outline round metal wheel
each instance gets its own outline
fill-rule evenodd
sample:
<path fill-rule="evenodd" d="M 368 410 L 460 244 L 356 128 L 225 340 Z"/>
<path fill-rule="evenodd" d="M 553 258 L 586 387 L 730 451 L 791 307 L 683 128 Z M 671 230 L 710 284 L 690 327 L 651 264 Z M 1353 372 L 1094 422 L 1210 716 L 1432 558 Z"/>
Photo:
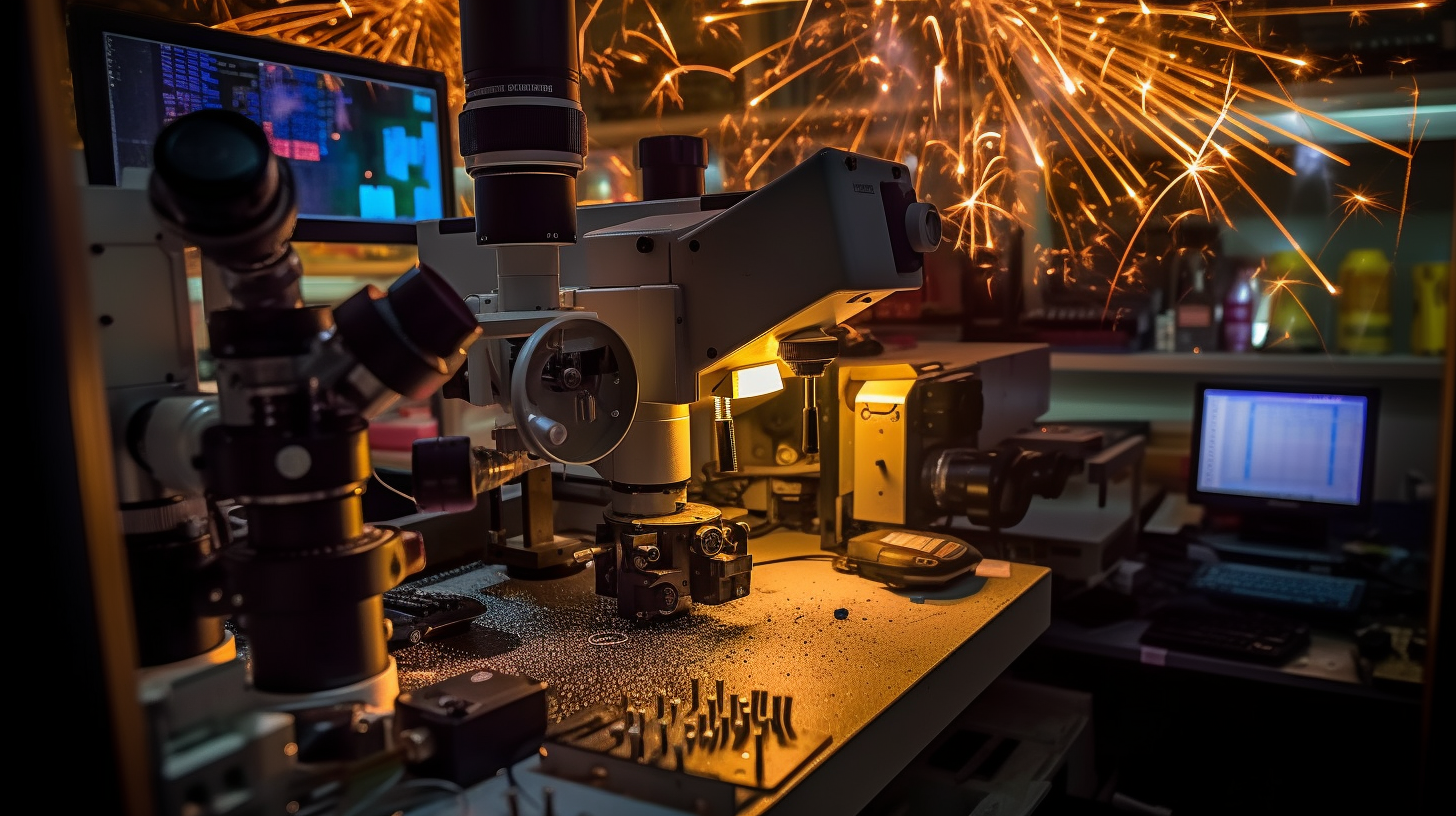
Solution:
<path fill-rule="evenodd" d="M 626 435 L 637 410 L 638 380 L 633 359 L 624 341 L 613 329 L 593 318 L 568 314 L 550 321 L 527 338 L 517 354 L 511 378 L 510 400 L 516 426 L 528 450 L 544 459 L 567 464 L 590 464 L 610 454 Z"/>

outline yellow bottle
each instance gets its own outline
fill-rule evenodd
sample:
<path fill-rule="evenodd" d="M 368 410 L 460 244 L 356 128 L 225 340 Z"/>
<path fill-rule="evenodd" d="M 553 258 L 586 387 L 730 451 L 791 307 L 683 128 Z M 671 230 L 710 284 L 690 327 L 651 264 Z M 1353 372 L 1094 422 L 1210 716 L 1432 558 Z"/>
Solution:
<path fill-rule="evenodd" d="M 1260 347 L 1262 351 L 1273 352 L 1321 351 L 1323 345 L 1318 325 L 1328 295 L 1298 252 L 1288 250 L 1271 254 L 1266 261 L 1266 271 L 1261 276 L 1265 293 L 1269 295 L 1267 332 Z"/>
<path fill-rule="evenodd" d="M 1390 312 L 1389 299 L 1391 264 L 1380 249 L 1355 249 L 1347 254 L 1339 269 L 1339 280 L 1341 291 L 1338 297 L 1338 350 L 1350 354 L 1387 354 L 1391 351 Z"/>
<path fill-rule="evenodd" d="M 1411 352 L 1420 355 L 1439 355 L 1445 352 L 1446 325 L 1449 318 L 1448 305 L 1449 263 L 1426 263 L 1417 265 L 1413 269 L 1413 277 L 1415 309 L 1412 323 Z"/>

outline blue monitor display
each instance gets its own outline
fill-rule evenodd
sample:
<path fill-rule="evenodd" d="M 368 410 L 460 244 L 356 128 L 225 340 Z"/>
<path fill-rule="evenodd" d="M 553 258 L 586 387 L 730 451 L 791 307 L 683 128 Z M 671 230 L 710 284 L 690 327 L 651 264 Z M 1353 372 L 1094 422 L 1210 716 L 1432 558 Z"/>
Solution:
<path fill-rule="evenodd" d="M 414 243 L 415 221 L 446 217 L 453 198 L 447 99 L 444 74 L 287 44 L 267 38 L 80 6 L 71 8 L 68 18 L 78 119 L 91 184 L 125 184 L 128 169 L 150 169 L 152 145 L 163 127 L 178 117 L 206 107 L 238 110 L 264 127 L 274 152 L 289 162 L 300 202 L 296 240 Z"/>
<path fill-rule="evenodd" d="M 1378 393 L 1372 390 L 1341 388 L 1285 389 L 1263 386 L 1221 386 L 1202 384 L 1197 390 L 1193 445 L 1190 461 L 1190 499 L 1206 505 L 1293 510 L 1303 508 L 1326 514 L 1344 508 L 1352 510 L 1369 506 L 1372 478 Z"/>

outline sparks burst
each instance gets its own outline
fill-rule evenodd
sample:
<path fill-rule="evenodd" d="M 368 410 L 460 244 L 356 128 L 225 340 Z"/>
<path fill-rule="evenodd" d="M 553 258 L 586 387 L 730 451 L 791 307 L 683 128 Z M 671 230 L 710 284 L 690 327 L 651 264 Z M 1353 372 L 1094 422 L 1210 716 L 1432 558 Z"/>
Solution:
<path fill-rule="evenodd" d="M 1304 115 L 1409 162 L 1417 140 L 1391 145 L 1296 104 L 1289 83 L 1321 79 L 1339 65 L 1267 44 L 1271 20 L 1302 15 L 1344 15 L 1356 26 L 1373 14 L 1426 8 L 1440 3 L 1349 3 L 1273 8 L 1242 2 L 1155 3 L 1084 0 L 743 0 L 693 3 L 687 16 L 679 5 L 640 0 L 589 0 L 577 3 L 583 80 L 600 93 L 641 98 L 641 109 L 661 115 L 690 108 L 682 87 L 688 77 L 719 82 L 736 102 L 715 127 L 725 189 L 752 189 L 823 145 L 876 154 L 912 165 L 920 191 L 943 209 L 959 248 L 995 248 L 1013 226 L 1033 225 L 1046 212 L 1072 267 L 1108 281 L 1107 293 L 1136 281 L 1147 254 L 1145 236 L 1193 211 L 1230 226 L 1231 199 L 1244 197 L 1273 224 L 1331 293 L 1335 288 L 1250 182 L 1266 171 L 1296 174 L 1275 143 L 1295 144 L 1349 166 L 1338 152 L 1278 125 L 1278 113 Z M 458 6 L 453 0 L 363 0 L 332 3 L 287 2 L 242 14 L 224 13 L 226 27 L 443 70 L 460 88 Z M 1353 196 L 1345 216 L 1373 209 Z M 641 87 L 627 87 L 623 79 L 645 79 Z M 744 46 L 751 25 L 756 46 Z M 684 54 L 715 54 L 712 61 Z"/>

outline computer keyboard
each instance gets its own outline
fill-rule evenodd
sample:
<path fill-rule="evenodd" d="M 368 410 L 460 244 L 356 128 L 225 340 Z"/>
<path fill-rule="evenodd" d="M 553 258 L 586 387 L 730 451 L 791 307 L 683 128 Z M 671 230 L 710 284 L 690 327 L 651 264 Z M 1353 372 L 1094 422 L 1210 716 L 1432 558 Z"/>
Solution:
<path fill-rule="evenodd" d="M 1310 645 L 1309 625 L 1288 618 L 1247 610 L 1220 610 L 1179 608 L 1162 611 L 1155 616 L 1141 637 L 1142 644 L 1168 649 L 1273 665 L 1282 664 L 1305 651 Z"/>
<path fill-rule="evenodd" d="M 1186 585 L 1188 589 L 1202 593 L 1214 599 L 1250 605 L 1274 606 L 1323 614 L 1352 615 L 1359 609 L 1367 582 L 1361 579 L 1237 563 L 1213 562 L 1201 564 L 1194 572 Z"/>

